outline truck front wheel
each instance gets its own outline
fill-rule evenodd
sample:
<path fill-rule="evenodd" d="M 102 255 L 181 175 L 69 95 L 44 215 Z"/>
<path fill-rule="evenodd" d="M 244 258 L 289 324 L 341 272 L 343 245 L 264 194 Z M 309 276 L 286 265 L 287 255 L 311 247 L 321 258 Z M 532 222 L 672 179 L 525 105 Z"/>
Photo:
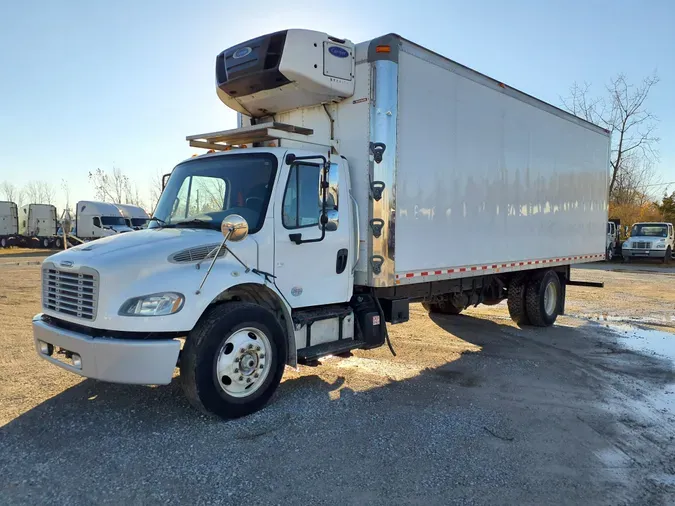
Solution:
<path fill-rule="evenodd" d="M 671 249 L 669 246 L 666 250 L 665 255 L 663 261 L 664 264 L 669 264 L 671 259 L 672 253 Z"/>
<path fill-rule="evenodd" d="M 180 364 L 180 377 L 183 390 L 190 403 L 198 409 L 212 413 L 222 418 L 236 418 L 250 414 L 263 408 L 278 387 L 284 370 L 287 344 L 283 330 L 273 313 L 255 304 L 239 302 L 232 302 L 211 308 L 188 336 L 182 352 Z"/>
<path fill-rule="evenodd" d="M 561 305 L 561 298 L 563 293 L 560 281 L 556 272 L 549 270 L 542 275 L 534 277 L 527 285 L 526 294 L 526 302 L 527 314 L 531 324 L 540 327 L 547 327 L 553 325 L 558 315 Z"/>

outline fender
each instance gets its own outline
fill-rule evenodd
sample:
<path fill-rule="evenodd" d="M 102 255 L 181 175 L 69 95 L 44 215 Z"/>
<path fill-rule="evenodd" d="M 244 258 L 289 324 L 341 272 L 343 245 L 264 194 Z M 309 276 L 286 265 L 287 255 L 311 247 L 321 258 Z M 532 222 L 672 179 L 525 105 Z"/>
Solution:
<path fill-rule="evenodd" d="M 290 306 L 278 290 L 274 284 L 268 282 L 261 276 L 250 272 L 237 275 L 237 283 L 232 285 L 213 296 L 204 292 L 199 307 L 199 317 L 195 323 L 196 324 L 211 306 L 233 300 L 241 300 L 258 304 L 284 317 L 281 325 L 286 327 L 287 351 L 286 364 L 293 367 L 297 367 L 297 352 L 295 340 L 295 335 Z M 209 284 L 208 279 L 204 289 Z M 208 301 L 207 305 L 201 304 Z"/>

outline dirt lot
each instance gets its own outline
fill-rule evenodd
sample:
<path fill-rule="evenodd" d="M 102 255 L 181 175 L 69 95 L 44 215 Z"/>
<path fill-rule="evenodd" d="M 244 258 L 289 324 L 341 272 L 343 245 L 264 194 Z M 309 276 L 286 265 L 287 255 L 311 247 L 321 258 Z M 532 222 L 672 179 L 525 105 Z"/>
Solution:
<path fill-rule="evenodd" d="M 576 279 L 605 280 L 605 290 L 571 287 L 568 294 L 568 314 L 552 329 L 519 329 L 512 324 L 503 305 L 473 309 L 458 317 L 427 317 L 420 306 L 412 306 L 411 322 L 390 328 L 397 358 L 384 348 L 343 359 L 327 359 L 322 366 L 288 371 L 276 397 L 266 409 L 243 420 L 224 422 L 201 416 L 187 405 L 177 384 L 157 388 L 105 384 L 79 378 L 35 357 L 29 320 L 39 309 L 39 268 L 28 258 L 0 266 L 0 333 L 3 350 L 0 360 L 0 495 L 2 504 L 91 503 L 132 504 L 171 503 L 208 504 L 675 504 L 675 292 L 675 271 L 642 272 L 635 267 L 608 272 L 596 268 L 574 270 Z"/>

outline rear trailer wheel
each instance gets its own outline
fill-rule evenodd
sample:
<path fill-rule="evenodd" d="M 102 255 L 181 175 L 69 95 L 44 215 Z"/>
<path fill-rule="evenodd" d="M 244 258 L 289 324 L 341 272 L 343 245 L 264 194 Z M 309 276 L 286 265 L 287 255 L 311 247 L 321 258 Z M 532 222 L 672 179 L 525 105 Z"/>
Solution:
<path fill-rule="evenodd" d="M 427 302 L 422 303 L 423 307 L 430 313 L 450 315 L 458 315 L 462 312 L 463 308 L 455 305 L 451 298 L 445 297 L 441 300 L 433 303 Z"/>
<path fill-rule="evenodd" d="M 510 316 L 515 323 L 519 325 L 529 325 L 530 323 L 527 312 L 525 299 L 527 282 L 529 278 L 527 273 L 519 273 L 511 278 L 507 291 L 507 305 Z"/>
<path fill-rule="evenodd" d="M 61 238 L 57 238 L 55 241 L 55 246 L 57 249 L 61 249 L 62 247 L 62 243 Z"/>
<path fill-rule="evenodd" d="M 43 248 L 49 248 L 50 244 L 50 242 L 48 238 L 43 238 L 41 242 L 41 244 Z"/>
<path fill-rule="evenodd" d="M 555 271 L 549 270 L 542 275 L 534 277 L 527 285 L 526 294 L 526 307 L 528 317 L 532 325 L 543 327 L 551 326 L 556 320 L 561 306 L 562 286 L 558 277 Z"/>
<path fill-rule="evenodd" d="M 3 237 L 4 238 L 0 238 L 0 247 L 2 248 L 6 248 L 8 244 L 8 243 L 7 239 Z"/>
<path fill-rule="evenodd" d="M 286 340 L 282 328 L 273 313 L 255 304 L 239 302 L 231 302 L 212 308 L 187 337 L 181 356 L 180 379 L 184 393 L 193 406 L 203 411 L 212 413 L 222 418 L 236 418 L 250 414 L 263 408 L 272 396 L 279 384 L 284 371 L 286 352 Z"/>

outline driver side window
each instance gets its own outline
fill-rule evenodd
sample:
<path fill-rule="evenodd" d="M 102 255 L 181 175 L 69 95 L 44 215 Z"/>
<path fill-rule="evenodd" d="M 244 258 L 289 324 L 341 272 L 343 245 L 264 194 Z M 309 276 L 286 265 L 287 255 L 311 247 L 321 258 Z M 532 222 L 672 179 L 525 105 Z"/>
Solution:
<path fill-rule="evenodd" d="M 321 201 L 319 184 L 320 180 L 320 167 L 316 165 L 298 164 L 291 167 L 283 201 L 283 226 L 288 229 L 295 229 L 318 225 L 321 211 Z"/>
<path fill-rule="evenodd" d="M 94 217 L 93 220 L 93 225 L 98 228 L 101 228 L 101 222 L 99 217 Z"/>

